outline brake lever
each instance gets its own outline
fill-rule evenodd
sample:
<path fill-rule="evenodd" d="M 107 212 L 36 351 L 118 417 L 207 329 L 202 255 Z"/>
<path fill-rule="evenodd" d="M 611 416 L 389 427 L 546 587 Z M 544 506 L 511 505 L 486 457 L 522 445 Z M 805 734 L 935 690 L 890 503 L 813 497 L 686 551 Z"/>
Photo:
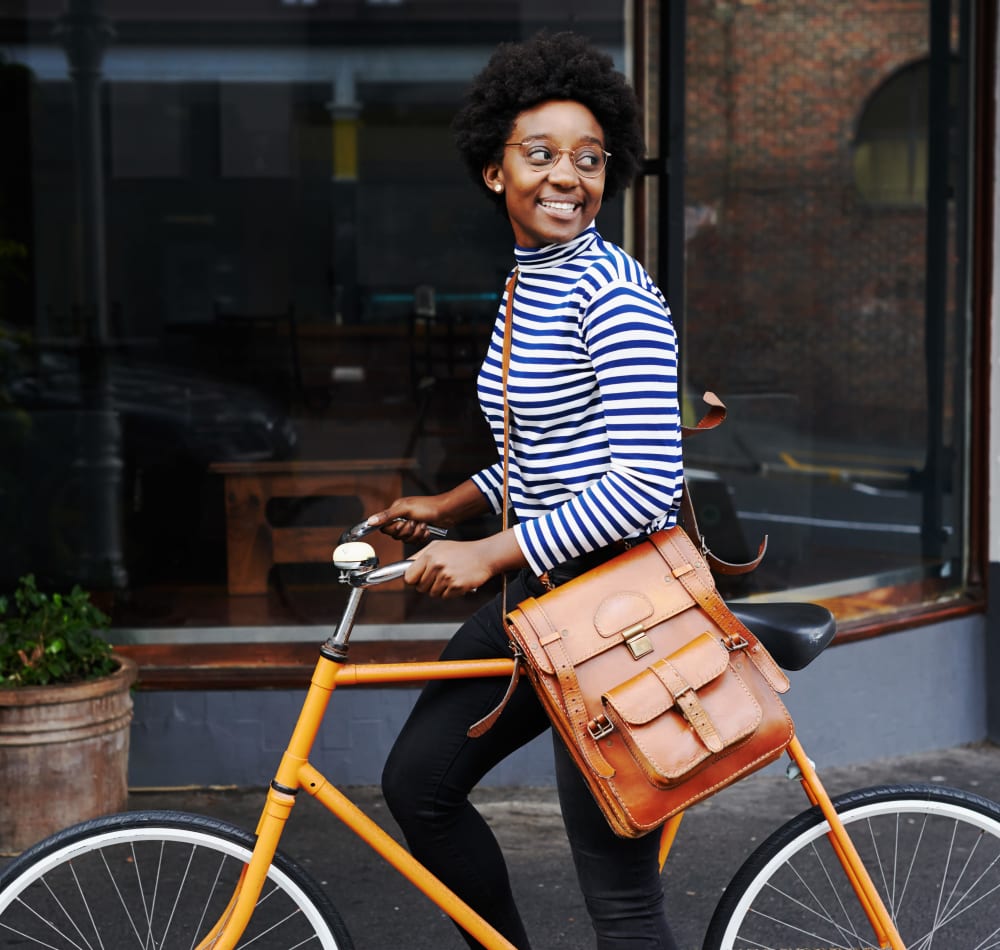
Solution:
<path fill-rule="evenodd" d="M 345 543 L 359 540 L 376 531 L 381 529 L 382 525 L 369 525 L 366 520 L 344 531 L 340 539 L 340 543 Z M 439 538 L 443 538 L 447 537 L 447 529 L 431 525 L 426 525 L 428 532 L 434 537 Z M 392 520 L 394 522 L 405 521 L 407 519 L 400 517 Z"/>

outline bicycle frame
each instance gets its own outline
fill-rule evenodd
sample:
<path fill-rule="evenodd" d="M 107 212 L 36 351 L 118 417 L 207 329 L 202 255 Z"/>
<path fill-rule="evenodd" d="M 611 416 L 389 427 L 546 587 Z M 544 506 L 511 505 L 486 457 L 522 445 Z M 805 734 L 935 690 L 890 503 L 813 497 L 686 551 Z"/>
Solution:
<path fill-rule="evenodd" d="M 309 793 L 457 923 L 490 950 L 516 950 L 511 944 L 351 801 L 308 761 L 311 750 L 334 690 L 339 686 L 411 683 L 438 680 L 509 676 L 513 673 L 513 660 L 482 660 L 387 664 L 346 664 L 321 654 L 290 740 L 270 788 L 256 831 L 258 838 L 253 855 L 225 912 L 198 946 L 199 950 L 233 950 L 252 915 L 285 825 L 300 789 Z M 904 944 L 814 769 L 797 739 L 793 739 L 788 751 L 809 801 L 820 807 L 829 824 L 831 843 L 883 949 L 905 950 Z M 661 834 L 661 865 L 666 859 L 682 816 L 678 814 L 667 822 Z"/>

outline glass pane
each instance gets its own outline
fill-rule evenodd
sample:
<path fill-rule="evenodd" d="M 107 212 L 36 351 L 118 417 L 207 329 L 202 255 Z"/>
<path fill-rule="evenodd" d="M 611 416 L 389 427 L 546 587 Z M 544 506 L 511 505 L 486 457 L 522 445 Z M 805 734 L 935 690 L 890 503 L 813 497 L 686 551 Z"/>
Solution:
<path fill-rule="evenodd" d="M 329 556 L 340 532 L 400 494 L 448 488 L 496 457 L 472 389 L 512 255 L 511 231 L 459 164 L 449 127 L 466 85 L 498 43 L 549 29 L 573 28 L 592 37 L 626 69 L 625 4 L 583 0 L 499 3 L 356 3 L 94 2 L 92 21 L 61 19 L 62 3 L 28 0 L 0 14 L 5 129 L 0 197 L 0 510 L 0 589 L 32 570 L 44 585 L 82 581 L 103 596 L 118 629 L 165 631 L 182 640 L 231 636 L 293 637 L 297 627 L 336 618 L 343 598 Z M 435 622 L 471 608 L 404 594 L 398 589 L 369 597 L 365 620 Z M 599 222 L 605 238 L 624 242 L 624 203 L 607 202 Z M 406 553 L 382 540 L 383 561 Z M 493 528 L 485 519 L 463 536 Z"/>
<path fill-rule="evenodd" d="M 687 20 L 686 107 L 686 281 L 684 363 L 692 416 L 702 390 L 716 390 L 730 406 L 729 420 L 718 433 L 687 440 L 685 454 L 697 506 L 719 556 L 745 560 L 767 534 L 770 552 L 756 573 L 729 585 L 733 593 L 765 595 L 802 587 L 815 598 L 854 597 L 841 616 L 889 610 L 956 590 L 964 580 L 965 426 L 967 384 L 964 224 L 965 181 L 954 178 L 968 153 L 954 86 L 968 73 L 956 13 L 951 33 L 931 55 L 929 4 L 871 5 L 832 17 L 828 5 L 777 3 L 727 5 L 690 3 Z M 898 200 L 872 201 L 874 186 L 902 189 Z"/>

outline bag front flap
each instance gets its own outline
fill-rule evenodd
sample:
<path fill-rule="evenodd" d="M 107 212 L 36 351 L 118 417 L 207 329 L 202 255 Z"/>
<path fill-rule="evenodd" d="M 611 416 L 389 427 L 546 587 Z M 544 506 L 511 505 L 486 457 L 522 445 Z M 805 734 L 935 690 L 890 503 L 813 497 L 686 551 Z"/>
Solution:
<path fill-rule="evenodd" d="M 703 634 L 669 657 L 659 661 L 637 676 L 606 693 L 603 700 L 610 717 L 624 730 L 626 742 L 656 776 L 667 782 L 679 780 L 711 754 L 718 754 L 752 735 L 762 722 L 763 711 L 743 680 L 730 666 L 727 649 L 710 634 Z"/>
<path fill-rule="evenodd" d="M 727 649 L 709 633 L 704 633 L 668 657 L 657 662 L 629 680 L 607 691 L 603 698 L 606 703 L 614 707 L 623 721 L 636 725 L 648 723 L 674 706 L 677 698 L 674 692 L 686 689 L 698 690 L 725 672 L 729 658 Z"/>

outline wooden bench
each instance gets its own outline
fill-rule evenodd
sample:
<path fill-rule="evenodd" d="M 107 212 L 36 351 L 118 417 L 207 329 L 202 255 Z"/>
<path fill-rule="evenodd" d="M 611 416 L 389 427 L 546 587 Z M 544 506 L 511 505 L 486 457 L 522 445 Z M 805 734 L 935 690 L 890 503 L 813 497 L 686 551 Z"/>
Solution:
<path fill-rule="evenodd" d="M 410 458 L 360 460 L 257 462 L 225 462 L 211 464 L 210 470 L 224 477 L 227 548 L 227 588 L 230 594 L 262 594 L 267 592 L 268 573 L 272 565 L 313 562 L 330 563 L 332 554 L 346 525 L 277 527 L 268 522 L 268 502 L 275 498 L 358 497 L 365 515 L 382 510 L 402 494 L 403 473 L 415 469 L 416 461 Z M 403 544 L 377 531 L 367 538 L 384 564 L 404 558 Z M 386 588 L 399 587 L 401 582 L 394 582 Z"/>

